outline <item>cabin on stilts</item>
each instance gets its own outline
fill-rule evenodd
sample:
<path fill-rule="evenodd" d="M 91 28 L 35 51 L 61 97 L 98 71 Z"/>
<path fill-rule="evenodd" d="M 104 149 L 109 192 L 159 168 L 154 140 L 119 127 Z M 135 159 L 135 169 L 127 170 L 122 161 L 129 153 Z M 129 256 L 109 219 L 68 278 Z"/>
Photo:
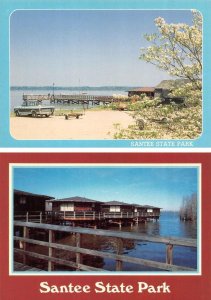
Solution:
<path fill-rule="evenodd" d="M 135 222 L 136 220 L 136 223 L 140 222 L 144 222 L 148 221 L 153 220 L 157 221 L 158 220 L 160 216 L 160 212 L 161 208 L 148 205 L 143 205 L 133 204 L 134 206 L 134 211 L 136 215 Z"/>
<path fill-rule="evenodd" d="M 54 198 L 49 196 L 36 194 L 15 190 L 14 191 L 14 216 L 15 220 L 22 220 L 38 222 L 42 223 L 42 222 L 65 225 L 74 226 L 101 228 L 106 227 L 110 225 L 114 226 L 118 225 L 120 227 L 126 225 L 132 226 L 140 222 L 144 222 L 152 220 L 158 220 L 160 216 L 160 212 L 161 208 L 147 205 L 132 204 L 113 200 L 114 201 L 105 202 L 77 196 L 59 199 Z"/>
<path fill-rule="evenodd" d="M 37 218 L 40 218 L 40 214 L 45 214 L 45 210 L 46 200 L 54 199 L 53 198 L 53 197 L 45 195 L 37 194 L 15 189 L 14 191 L 13 200 L 13 205 L 14 215 L 16 216 L 20 216 L 24 215 L 29 222 L 29 217 L 33 218 L 30 220 L 33 221 Z"/>
<path fill-rule="evenodd" d="M 87 222 L 95 227 L 97 226 L 96 222 L 100 219 L 99 215 L 100 215 L 101 202 L 96 200 L 89 199 L 84 197 L 74 196 L 76 197 L 72 197 L 60 199 L 52 199 L 46 201 L 46 211 L 49 216 L 51 216 L 53 221 L 59 223 L 66 225 L 71 225 L 73 226 L 78 225 L 87 227 Z"/>

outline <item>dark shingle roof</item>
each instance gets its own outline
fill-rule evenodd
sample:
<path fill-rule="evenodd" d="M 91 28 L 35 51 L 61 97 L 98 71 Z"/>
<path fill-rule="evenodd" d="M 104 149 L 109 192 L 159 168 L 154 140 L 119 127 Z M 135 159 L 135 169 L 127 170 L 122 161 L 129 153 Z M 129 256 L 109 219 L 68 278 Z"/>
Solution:
<path fill-rule="evenodd" d="M 65 198 L 59 199 L 54 199 L 49 201 L 58 202 L 75 202 L 82 203 L 80 202 L 87 203 L 102 203 L 101 201 L 93 200 L 94 199 L 90 199 L 83 197 L 76 196 L 72 197 Z"/>
<path fill-rule="evenodd" d="M 155 88 L 153 87 L 142 87 L 138 88 L 135 88 L 127 91 L 130 92 L 154 92 L 155 90 Z"/>
<path fill-rule="evenodd" d="M 110 201 L 108 202 L 104 202 L 103 205 L 111 205 L 126 206 L 134 206 L 131 204 L 118 201 Z"/>
<path fill-rule="evenodd" d="M 159 207 L 152 206 L 148 205 L 145 205 L 133 204 L 134 207 L 138 207 L 147 208 L 155 208 L 162 209 Z"/>
<path fill-rule="evenodd" d="M 20 190 L 14 189 L 14 194 L 17 195 L 30 196 L 35 197 L 39 198 L 37 197 L 48 199 L 53 199 L 55 198 L 50 196 L 39 194 L 38 194 L 27 192 Z"/>

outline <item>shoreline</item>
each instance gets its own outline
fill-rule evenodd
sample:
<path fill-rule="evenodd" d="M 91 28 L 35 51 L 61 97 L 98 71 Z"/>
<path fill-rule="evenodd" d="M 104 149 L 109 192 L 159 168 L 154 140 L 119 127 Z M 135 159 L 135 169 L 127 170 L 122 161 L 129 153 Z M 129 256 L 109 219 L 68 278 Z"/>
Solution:
<path fill-rule="evenodd" d="M 116 131 L 115 124 L 117 124 L 122 127 L 126 128 L 134 122 L 133 118 L 127 113 L 129 112 L 109 110 L 87 110 L 83 116 L 78 119 L 72 117 L 66 121 L 64 116 L 54 116 L 47 118 L 37 117 L 39 118 L 25 117 L 20 117 L 10 116 L 10 133 L 13 138 L 19 140 L 103 140 L 108 139 L 106 140 L 114 139 L 114 135 Z"/>

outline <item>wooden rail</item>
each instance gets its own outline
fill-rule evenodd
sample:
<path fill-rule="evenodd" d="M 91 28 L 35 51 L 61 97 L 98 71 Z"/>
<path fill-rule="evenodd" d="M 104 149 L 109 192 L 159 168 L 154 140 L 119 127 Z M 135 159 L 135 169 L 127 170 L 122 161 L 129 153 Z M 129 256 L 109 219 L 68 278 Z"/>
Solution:
<path fill-rule="evenodd" d="M 77 270 L 96 271 L 106 271 L 102 269 L 89 266 L 83 264 L 83 254 L 105 258 L 113 259 L 116 263 L 116 271 L 123 271 L 123 262 L 133 263 L 139 265 L 150 267 L 162 270 L 173 271 L 195 271 L 195 269 L 181 266 L 173 265 L 173 247 L 175 246 L 192 247 L 197 248 L 197 241 L 194 239 L 151 236 L 141 234 L 126 232 L 121 232 L 106 230 L 93 229 L 56 225 L 44 224 L 40 224 L 29 222 L 14 221 L 14 226 L 23 228 L 23 236 L 14 236 L 14 240 L 19 242 L 22 246 L 21 249 L 17 248 L 14 248 L 14 253 L 22 254 L 23 258 L 23 263 L 26 264 L 27 257 L 34 257 L 48 262 L 48 271 L 53 271 L 54 267 L 54 264 L 69 266 Z M 123 242 L 128 239 L 134 241 L 143 241 L 153 243 L 157 243 L 166 244 L 166 262 L 160 262 L 123 255 Z M 111 253 L 95 250 L 83 248 L 81 247 L 81 243 L 83 235 L 91 235 L 100 236 L 104 238 L 116 238 L 116 253 Z M 76 235 L 76 242 L 75 246 L 64 245 L 54 242 L 54 232 L 62 232 L 71 233 Z M 42 241 L 29 238 L 29 229 L 33 229 L 41 229 L 48 232 L 48 241 Z M 76 257 L 75 261 L 69 261 L 59 258 L 53 257 L 54 249 L 69 251 L 75 253 Z M 27 245 L 29 244 L 43 246 L 48 248 L 48 255 L 45 255 L 29 251 L 27 251 Z"/>
<path fill-rule="evenodd" d="M 139 219 L 155 218 L 159 218 L 160 214 L 155 212 L 108 212 L 104 213 L 100 212 L 94 212 L 90 211 L 90 212 L 86 211 L 82 212 L 78 211 L 74 212 L 68 211 L 62 211 L 54 212 L 50 211 L 48 212 L 27 212 L 24 214 L 20 212 L 15 214 L 15 220 L 24 221 L 28 222 L 28 221 L 41 223 L 45 220 L 52 216 L 56 217 L 57 219 L 66 220 L 98 220 L 119 219 L 130 219 L 135 221 Z"/>
<path fill-rule="evenodd" d="M 46 221 L 46 214 L 43 212 L 38 211 L 34 211 L 32 212 L 28 212 L 24 213 L 22 212 L 16 213 L 14 218 L 15 218 L 16 221 L 24 221 L 29 222 L 42 223 L 45 219 Z"/>
<path fill-rule="evenodd" d="M 93 105 L 99 105 L 100 103 L 107 104 L 115 102 L 125 101 L 127 100 L 121 100 L 113 97 L 113 96 L 93 95 L 74 94 L 70 95 L 53 95 L 47 94 L 49 95 L 23 95 L 23 101 L 34 100 L 41 102 L 47 100 L 51 102 L 49 103 L 66 104 L 87 104 L 91 103 Z"/>

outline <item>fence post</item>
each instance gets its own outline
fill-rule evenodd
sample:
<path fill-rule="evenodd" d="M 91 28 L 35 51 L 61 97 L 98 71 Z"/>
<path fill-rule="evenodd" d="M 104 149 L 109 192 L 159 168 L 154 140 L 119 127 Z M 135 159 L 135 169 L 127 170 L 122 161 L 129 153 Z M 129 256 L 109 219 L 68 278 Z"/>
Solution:
<path fill-rule="evenodd" d="M 80 233 L 76 233 L 76 247 L 80 248 L 81 246 L 81 235 Z M 82 257 L 81 253 L 76 252 L 76 262 L 77 266 L 79 263 L 80 265 L 82 261 Z M 77 270 L 80 270 L 80 268 L 77 268 Z"/>
<path fill-rule="evenodd" d="M 117 255 L 121 255 L 123 252 L 123 242 L 121 238 L 117 238 Z M 116 271 L 122 271 L 122 261 L 118 260 L 116 260 Z"/>
<path fill-rule="evenodd" d="M 24 238 L 28 238 L 29 236 L 29 229 L 25 226 L 24 225 L 23 232 L 23 236 Z M 23 248 L 24 251 L 28 250 L 27 249 L 27 243 L 25 242 L 22 243 L 22 245 L 20 241 L 20 248 Z M 23 264 L 26 265 L 27 263 L 27 257 L 25 253 L 23 256 Z"/>
<path fill-rule="evenodd" d="M 53 230 L 49 230 L 49 243 L 53 243 L 54 241 L 54 234 Z M 53 262 L 49 260 L 48 263 L 48 271 L 53 271 L 54 269 L 54 264 Z M 52 249 L 49 245 L 48 254 L 50 258 L 53 257 L 53 247 Z"/>
<path fill-rule="evenodd" d="M 173 263 L 173 245 L 169 243 L 169 244 L 166 245 L 166 263 L 172 265 Z"/>

